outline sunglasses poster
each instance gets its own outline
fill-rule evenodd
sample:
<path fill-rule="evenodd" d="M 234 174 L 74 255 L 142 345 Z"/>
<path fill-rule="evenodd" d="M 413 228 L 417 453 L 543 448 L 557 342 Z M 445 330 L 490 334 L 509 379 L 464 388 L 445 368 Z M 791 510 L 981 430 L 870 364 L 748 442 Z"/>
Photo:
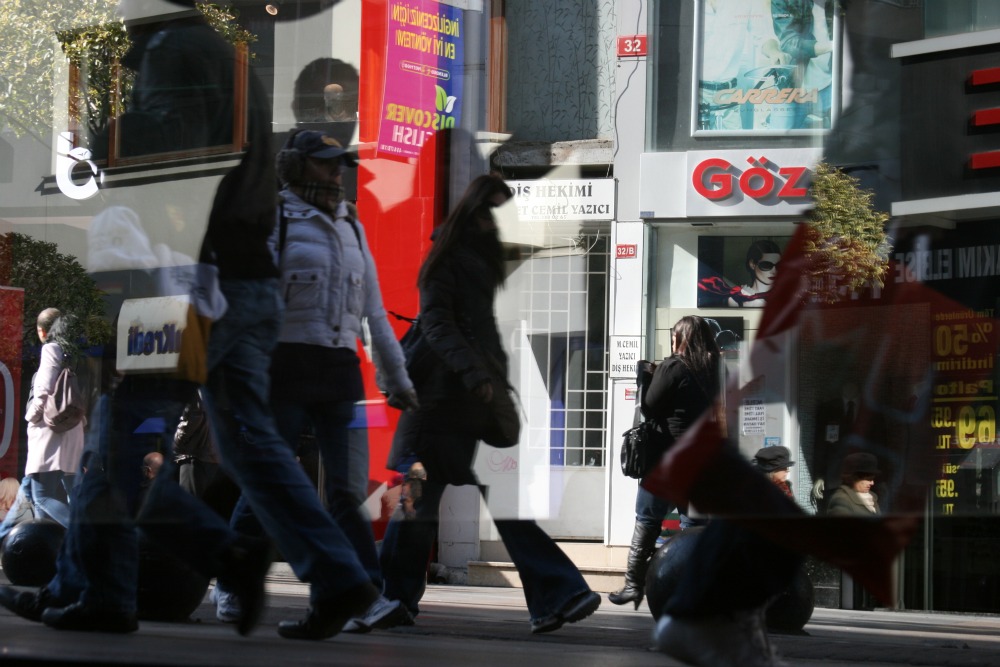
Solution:
<path fill-rule="evenodd" d="M 699 0 L 696 11 L 700 29 L 695 33 L 693 133 L 714 135 L 779 133 L 810 134 L 826 131 L 831 127 L 836 100 L 839 20 L 835 11 L 836 0 Z"/>
<path fill-rule="evenodd" d="M 698 238 L 698 260 L 697 307 L 702 308 L 763 308 L 766 304 L 768 295 L 780 270 L 781 255 L 791 237 L 751 236 L 703 236 Z"/>

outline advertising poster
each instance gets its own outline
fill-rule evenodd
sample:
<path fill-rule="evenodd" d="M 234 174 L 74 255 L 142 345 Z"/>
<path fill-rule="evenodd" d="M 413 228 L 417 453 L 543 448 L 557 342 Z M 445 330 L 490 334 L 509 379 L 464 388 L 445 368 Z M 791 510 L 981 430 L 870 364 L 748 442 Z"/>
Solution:
<path fill-rule="evenodd" d="M 462 10 L 431 0 L 391 0 L 387 4 L 389 32 L 386 47 L 385 76 L 377 150 L 379 156 L 417 157 L 426 140 L 439 130 L 456 127 L 459 123 L 462 91 L 462 69 L 464 62 L 464 28 Z"/>
<path fill-rule="evenodd" d="M 695 34 L 693 134 L 812 133 L 830 129 L 837 100 L 838 62 L 838 21 L 835 10 L 836 0 L 699 0 L 696 9 L 700 28 Z"/>
<path fill-rule="evenodd" d="M 698 238 L 698 307 L 707 308 L 734 307 L 761 308 L 765 306 L 768 294 L 780 269 L 780 259 L 789 237 L 743 236 L 726 237 L 716 236 L 704 236 Z"/>
<path fill-rule="evenodd" d="M 23 413 L 20 398 L 22 324 L 24 301 L 24 292 L 21 288 L 0 287 L 0 477 L 18 476 L 19 431 Z"/>

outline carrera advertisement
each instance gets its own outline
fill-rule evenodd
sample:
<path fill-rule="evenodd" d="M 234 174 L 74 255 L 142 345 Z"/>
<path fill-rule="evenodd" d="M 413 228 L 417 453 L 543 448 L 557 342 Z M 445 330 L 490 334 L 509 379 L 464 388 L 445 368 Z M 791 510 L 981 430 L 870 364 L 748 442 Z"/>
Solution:
<path fill-rule="evenodd" d="M 706 134 L 813 133 L 828 130 L 833 120 L 839 71 L 837 0 L 699 0 L 696 9 L 699 28 L 695 34 L 693 131 L 695 135 Z"/>
<path fill-rule="evenodd" d="M 462 69 L 464 65 L 464 24 L 461 10 L 432 0 L 409 0 L 388 2 L 388 36 L 386 45 L 385 76 L 377 150 L 379 156 L 417 157 L 426 140 L 437 131 L 458 126 L 462 93 Z"/>

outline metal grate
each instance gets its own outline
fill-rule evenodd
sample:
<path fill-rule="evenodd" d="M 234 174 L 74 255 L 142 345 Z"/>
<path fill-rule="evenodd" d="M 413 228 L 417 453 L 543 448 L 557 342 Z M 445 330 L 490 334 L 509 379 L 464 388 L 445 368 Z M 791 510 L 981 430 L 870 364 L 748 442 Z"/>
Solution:
<path fill-rule="evenodd" d="M 523 315 L 528 327 L 528 338 L 532 355 L 543 378 L 549 401 L 548 423 L 532 419 L 528 428 L 534 431 L 529 442 L 548 442 L 550 465 L 603 467 L 605 460 L 606 397 L 608 309 L 609 237 L 605 234 L 586 234 L 577 237 L 575 247 L 553 252 L 551 257 L 536 258 L 528 264 L 529 279 Z"/>

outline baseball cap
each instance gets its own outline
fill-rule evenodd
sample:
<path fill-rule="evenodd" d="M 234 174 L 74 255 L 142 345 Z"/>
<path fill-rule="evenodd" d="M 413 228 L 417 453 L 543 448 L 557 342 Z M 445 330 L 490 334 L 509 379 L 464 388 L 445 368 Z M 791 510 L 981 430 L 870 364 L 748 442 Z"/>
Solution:
<path fill-rule="evenodd" d="M 284 148 L 296 150 L 306 156 L 321 159 L 330 159 L 340 157 L 346 166 L 352 167 L 357 166 L 357 156 L 353 153 L 345 150 L 338 141 L 322 132 L 310 130 L 301 130 L 290 136 Z"/>

